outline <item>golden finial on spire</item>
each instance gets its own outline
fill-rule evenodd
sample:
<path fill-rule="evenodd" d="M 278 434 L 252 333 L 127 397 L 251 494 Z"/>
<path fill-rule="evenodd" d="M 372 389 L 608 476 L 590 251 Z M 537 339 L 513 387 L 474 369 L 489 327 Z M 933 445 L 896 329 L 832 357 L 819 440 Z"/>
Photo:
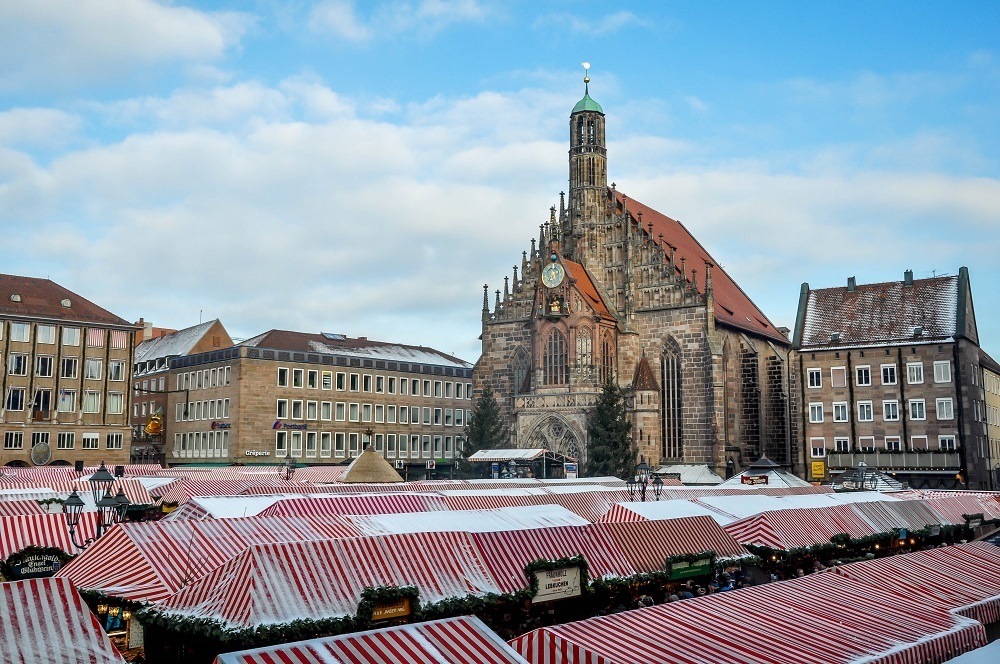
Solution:
<path fill-rule="evenodd" d="M 589 70 L 591 66 L 590 63 L 585 61 L 581 64 L 585 70 L 585 75 L 584 79 L 585 85 L 585 92 L 589 94 L 589 83 L 590 79 L 589 74 Z"/>

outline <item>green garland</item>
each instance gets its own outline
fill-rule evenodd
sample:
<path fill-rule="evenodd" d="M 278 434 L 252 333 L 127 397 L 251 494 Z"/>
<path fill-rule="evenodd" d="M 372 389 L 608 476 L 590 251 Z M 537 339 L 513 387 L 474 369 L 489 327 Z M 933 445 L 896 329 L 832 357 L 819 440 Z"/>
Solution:
<path fill-rule="evenodd" d="M 31 545 L 13 553 L 4 560 L 0 560 L 0 574 L 5 579 L 11 579 L 11 567 L 20 564 L 25 558 L 35 555 L 56 556 L 60 562 L 60 566 L 65 565 L 74 557 L 62 549 L 57 547 L 42 547 Z"/>

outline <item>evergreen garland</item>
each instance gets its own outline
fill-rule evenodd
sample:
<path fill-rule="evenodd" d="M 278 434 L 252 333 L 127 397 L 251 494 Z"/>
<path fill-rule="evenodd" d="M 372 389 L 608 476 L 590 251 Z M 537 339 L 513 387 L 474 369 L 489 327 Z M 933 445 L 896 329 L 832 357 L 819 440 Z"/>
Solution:
<path fill-rule="evenodd" d="M 580 567 L 580 580 L 581 590 L 584 595 L 588 592 L 589 580 L 589 567 L 584 555 L 571 556 L 553 560 L 547 559 L 540 559 L 533 561 L 526 566 L 524 570 L 529 582 L 528 593 L 532 597 L 538 593 L 538 580 L 535 572 L 549 571 L 571 567 Z"/>
<path fill-rule="evenodd" d="M 638 453 L 637 448 L 631 436 L 631 423 L 628 417 L 623 393 L 617 384 L 610 378 L 605 382 L 588 419 L 588 449 L 586 475 L 591 476 L 614 476 L 624 479 L 635 476 L 635 466 Z"/>

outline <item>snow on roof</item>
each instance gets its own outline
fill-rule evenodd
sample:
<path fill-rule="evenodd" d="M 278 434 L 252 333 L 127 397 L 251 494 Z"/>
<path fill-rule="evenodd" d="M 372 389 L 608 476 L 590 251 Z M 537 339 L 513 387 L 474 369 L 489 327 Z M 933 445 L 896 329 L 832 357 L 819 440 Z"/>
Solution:
<path fill-rule="evenodd" d="M 1000 639 L 982 647 L 965 653 L 953 659 L 946 660 L 945 664 L 996 664 L 1000 659 Z"/>
<path fill-rule="evenodd" d="M 480 450 L 471 455 L 468 459 L 471 462 L 500 462 L 513 460 L 520 461 L 531 461 L 547 454 L 551 454 L 555 456 L 562 456 L 543 448 L 527 449 L 510 448 L 506 449 L 500 449 Z"/>
<path fill-rule="evenodd" d="M 134 362 L 138 363 L 150 360 L 188 355 L 206 333 L 218 320 L 213 320 L 183 329 L 174 333 L 142 341 L 136 348 Z"/>
<path fill-rule="evenodd" d="M 761 488 L 779 488 L 805 486 L 811 486 L 810 483 L 780 468 L 773 470 L 765 470 L 761 468 L 751 468 L 719 484 L 719 488 L 737 488 L 751 491 Z M 747 484 L 742 481 L 743 476 L 757 477 L 766 475 L 767 479 L 766 484 Z"/>
<path fill-rule="evenodd" d="M 432 532 L 493 532 L 555 527 L 589 525 L 588 521 L 560 505 L 540 505 L 487 510 L 447 511 L 417 513 L 347 516 L 355 527 L 365 534 L 372 535 Z"/>
<path fill-rule="evenodd" d="M 679 474 L 681 483 L 687 485 L 716 485 L 723 482 L 723 478 L 708 468 L 707 464 L 681 464 L 677 465 L 661 466 L 655 470 L 656 474 Z"/>
<path fill-rule="evenodd" d="M 214 518 L 218 519 L 254 516 L 282 499 L 281 495 L 240 495 L 236 496 L 199 496 L 191 497 L 189 502 L 198 505 Z"/>
<path fill-rule="evenodd" d="M 694 516 L 709 516 L 722 526 L 735 520 L 705 506 L 689 500 L 673 500 L 646 502 L 632 502 L 620 503 L 621 507 L 625 508 L 649 520 L 656 520 L 673 519 Z"/>
<path fill-rule="evenodd" d="M 411 363 L 416 363 L 465 369 L 472 369 L 472 364 L 432 348 L 371 340 L 364 337 L 351 338 L 341 335 L 314 334 L 281 330 L 270 330 L 239 343 L 241 346 L 316 353 Z"/>

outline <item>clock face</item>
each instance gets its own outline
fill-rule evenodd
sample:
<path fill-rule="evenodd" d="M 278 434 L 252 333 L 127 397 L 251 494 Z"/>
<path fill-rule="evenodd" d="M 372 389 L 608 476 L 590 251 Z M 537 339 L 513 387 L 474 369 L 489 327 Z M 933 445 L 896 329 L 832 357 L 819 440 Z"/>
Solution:
<path fill-rule="evenodd" d="M 563 282 L 564 274 L 564 269 L 560 263 L 551 263 L 543 269 L 541 278 L 544 285 L 549 288 L 554 288 Z"/>

